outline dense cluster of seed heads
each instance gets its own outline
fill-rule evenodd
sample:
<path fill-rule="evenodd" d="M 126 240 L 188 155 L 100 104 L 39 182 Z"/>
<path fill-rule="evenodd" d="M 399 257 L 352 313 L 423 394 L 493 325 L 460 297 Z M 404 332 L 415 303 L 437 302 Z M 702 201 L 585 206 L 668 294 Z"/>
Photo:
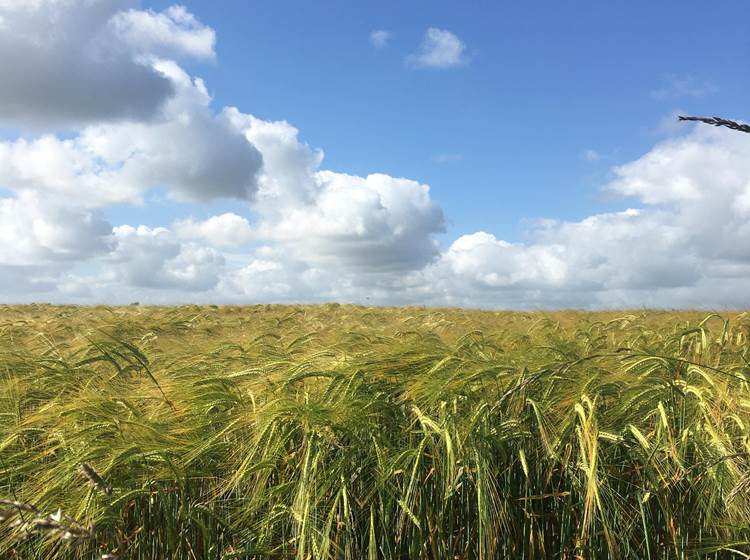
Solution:
<path fill-rule="evenodd" d="M 9 521 L 8 529 L 15 531 L 18 537 L 26 538 L 35 533 L 43 532 L 57 534 L 62 540 L 83 539 L 91 537 L 91 531 L 66 515 L 59 509 L 54 513 L 43 515 L 36 507 L 22 502 L 0 499 L 0 505 L 9 508 L 0 513 L 0 522 Z"/>
<path fill-rule="evenodd" d="M 69 541 L 93 538 L 92 529 L 83 525 L 64 513 L 60 508 L 54 513 L 43 515 L 37 507 L 31 504 L 20 502 L 16 500 L 0 499 L 0 506 L 6 509 L 0 509 L 0 524 L 4 524 L 6 532 L 10 533 L 16 540 L 24 540 L 36 535 L 44 534 L 48 538 L 58 538 L 63 541 Z M 93 487 L 111 496 L 112 489 L 90 464 L 84 463 L 81 466 L 81 472 Z M 119 560 L 119 555 L 106 553 L 101 556 L 101 560 Z"/>
<path fill-rule="evenodd" d="M 750 314 L 733 312 L 720 316 L 692 312 L 528 313 L 325 305 L 313 306 L 75 308 L 38 306 L 0 308 L 0 558 L 139 560 L 169 559 L 461 559 L 750 558 Z"/>

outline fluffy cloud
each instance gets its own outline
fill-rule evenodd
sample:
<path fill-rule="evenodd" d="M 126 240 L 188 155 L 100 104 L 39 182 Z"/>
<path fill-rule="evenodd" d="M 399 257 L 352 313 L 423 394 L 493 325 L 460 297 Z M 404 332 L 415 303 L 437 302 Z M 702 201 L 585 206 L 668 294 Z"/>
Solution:
<path fill-rule="evenodd" d="M 232 270 L 224 277 L 221 292 L 227 295 L 230 300 L 239 301 L 316 301 L 314 289 L 323 289 L 323 286 L 310 281 L 310 269 L 303 263 L 291 259 L 281 251 L 268 246 L 262 246 L 255 250 L 253 254 L 244 263 Z"/>
<path fill-rule="evenodd" d="M 411 180 L 378 174 L 361 177 L 319 169 L 323 156 L 322 152 L 313 150 L 297 140 L 298 131 L 286 122 L 266 122 L 233 109 L 226 112 L 228 117 L 263 154 L 264 166 L 259 181 L 259 191 L 254 207 L 261 217 L 258 227 L 260 238 L 283 244 L 294 257 L 315 264 L 337 265 L 358 270 L 360 273 L 409 270 L 421 267 L 438 256 L 438 248 L 431 235 L 444 230 L 444 217 L 441 209 L 430 197 L 428 186 Z"/>
<path fill-rule="evenodd" d="M 435 238 L 446 228 L 443 212 L 423 182 L 377 173 L 359 177 L 324 168 L 324 153 L 300 141 L 298 130 L 285 121 L 267 121 L 230 107 L 216 112 L 206 86 L 178 65 L 181 56 L 209 60 L 214 58 L 215 33 L 177 5 L 162 12 L 144 11 L 129 1 L 39 0 L 19 2 L 0 1 L 0 69 L 9 84 L 0 91 L 0 126 L 34 123 L 43 130 L 0 142 L 0 300 L 203 302 L 330 301 L 512 307 L 730 306 L 746 304 L 750 291 L 750 177 L 750 136 L 701 126 L 660 143 L 638 159 L 613 168 L 607 191 L 622 198 L 624 211 L 595 214 L 576 221 L 542 220 L 531 228 L 524 242 L 508 242 L 488 232 L 465 233 L 441 247 Z M 420 51 L 409 59 L 414 65 L 443 68 L 468 62 L 465 46 L 452 32 L 430 28 Z M 171 226 L 154 228 L 151 208 L 154 186 L 167 191 Z M 111 227 L 112 206 L 131 205 L 131 216 L 142 221 Z M 205 215 L 209 207 L 216 215 L 200 221 L 186 216 Z"/>
<path fill-rule="evenodd" d="M 65 205 L 60 201 L 56 204 L 42 199 L 34 193 L 25 193 L 16 198 L 0 198 L 0 265 L 27 267 L 38 267 L 51 264 L 57 267 L 66 262 L 71 262 L 108 252 L 113 247 L 112 228 L 98 212 L 78 209 Z"/>
<path fill-rule="evenodd" d="M 125 122 L 88 127 L 79 137 L 85 151 L 92 154 L 95 160 L 102 160 L 116 169 L 117 180 L 143 190 L 150 186 L 166 187 L 176 198 L 203 201 L 218 198 L 250 199 L 256 188 L 256 176 L 262 165 L 262 156 L 230 123 L 223 115 L 213 115 L 209 106 L 210 99 L 202 80 L 193 80 L 173 62 L 159 62 L 154 66 L 170 79 L 175 86 L 177 94 L 166 105 L 162 117 L 153 122 L 145 123 Z"/>
<path fill-rule="evenodd" d="M 108 204 L 139 199 L 142 189 L 136 185 L 119 180 L 117 167 L 109 166 L 95 155 L 81 139 L 62 139 L 50 134 L 45 135 L 32 140 L 22 139 L 0 143 L 0 185 L 20 193 L 28 192 L 43 193 L 47 196 L 71 196 L 71 202 L 80 200 L 83 205 L 96 207 Z"/>
<path fill-rule="evenodd" d="M 82 263 L 94 263 L 97 257 L 109 254 L 115 245 L 111 226 L 98 211 L 92 211 L 68 206 L 61 200 L 44 199 L 33 193 L 23 193 L 16 197 L 0 198 L 0 301 L 31 301 L 48 300 L 52 294 L 55 299 L 67 298 L 70 285 L 67 279 L 70 270 Z"/>
<path fill-rule="evenodd" d="M 598 161 L 602 159 L 602 155 L 596 150 L 590 148 L 585 150 L 582 154 L 583 159 L 587 161 L 592 162 Z"/>
<path fill-rule="evenodd" d="M 225 274 L 216 292 L 223 301 L 245 302 L 249 301 L 268 302 L 364 302 L 393 304 L 399 302 L 405 303 L 417 301 L 417 293 L 405 290 L 410 287 L 409 273 L 374 273 L 370 271 L 364 273 L 355 269 L 327 264 L 317 264 L 295 256 L 286 245 L 259 246 L 244 263 L 239 263 Z"/>
<path fill-rule="evenodd" d="M 750 294 L 745 278 L 750 274 L 749 175 L 743 163 L 750 154 L 750 137 L 701 127 L 684 137 L 663 142 L 639 159 L 616 168 L 608 190 L 636 199 L 641 208 L 594 215 L 576 222 L 544 220 L 531 229 L 528 243 L 509 243 L 485 232 L 462 235 L 441 252 L 431 236 L 442 227 L 444 217 L 424 184 L 377 174 L 362 178 L 319 169 L 323 155 L 298 142 L 296 130 L 286 123 L 269 123 L 231 109 L 223 116 L 257 144 L 267 163 L 259 179 L 259 192 L 252 204 L 253 222 L 231 211 L 202 221 L 178 220 L 170 229 L 120 226 L 108 237 L 109 226 L 90 218 L 95 230 L 63 235 L 43 226 L 35 239 L 24 233 L 42 212 L 30 205 L 31 219 L 4 231 L 8 240 L 26 240 L 30 247 L 1 262 L 16 263 L 12 275 L 23 267 L 29 294 L 54 293 L 56 299 L 126 301 L 341 301 L 528 308 L 541 307 L 703 306 L 708 307 L 741 305 Z M 89 252 L 101 267 L 85 279 L 70 276 L 65 269 L 38 269 L 38 264 L 46 260 L 82 258 Z M 51 223 L 80 223 L 80 214 L 54 215 Z M 19 208 L 8 206 L 7 216 L 23 216 Z M 87 248 L 83 241 L 93 239 L 96 246 Z M 263 245 L 249 250 L 247 243 Z"/>
<path fill-rule="evenodd" d="M 253 239 L 253 231 L 247 219 L 230 212 L 208 218 L 203 221 L 197 222 L 190 218 L 179 220 L 174 224 L 174 229 L 178 237 L 184 239 L 199 240 L 214 246 L 227 247 L 243 245 Z"/>
<path fill-rule="evenodd" d="M 216 286 L 225 263 L 225 257 L 213 249 L 192 244 L 181 244 L 169 229 L 163 228 L 134 227 L 126 225 L 114 228 L 114 234 L 117 244 L 116 249 L 107 257 L 109 281 L 120 282 L 129 287 L 197 291 L 206 291 Z"/>
<path fill-rule="evenodd" d="M 638 197 L 646 204 L 670 209 L 675 225 L 683 231 L 692 251 L 721 269 L 728 263 L 744 263 L 750 260 L 750 173 L 746 163 L 750 154 L 750 136 L 706 127 L 701 127 L 689 136 L 665 141 L 637 160 L 614 169 L 617 178 L 608 186 L 611 191 L 625 195 Z"/>
<path fill-rule="evenodd" d="M 152 118 L 174 91 L 172 82 L 148 62 L 147 55 L 166 53 L 205 57 L 213 52 L 213 31 L 198 22 L 182 9 L 173 7 L 161 14 L 133 10 L 122 12 L 135 4 L 128 0 L 103 0 L 96 2 L 81 0 L 0 1 L 0 73 L 3 77 L 3 86 L 0 90 L 0 117 L 6 125 L 45 127 L 59 127 L 106 120 L 142 120 Z"/>
<path fill-rule="evenodd" d="M 120 39 L 134 53 L 167 57 L 189 56 L 201 59 L 213 59 L 215 55 L 215 33 L 213 29 L 202 24 L 182 6 L 174 5 L 159 13 L 150 10 L 146 11 L 133 9 L 115 14 L 109 22 L 114 36 Z"/>
<path fill-rule="evenodd" d="M 706 127 L 701 127 L 689 135 L 667 140 L 659 144 L 642 157 L 632 162 L 613 168 L 616 178 L 607 188 L 619 195 L 637 197 L 648 205 L 663 204 L 674 204 L 682 206 L 698 205 L 703 207 L 707 204 L 720 206 L 724 210 L 734 211 L 741 210 L 743 206 L 741 199 L 747 196 L 750 171 L 743 163 L 747 161 L 750 136 Z"/>
<path fill-rule="evenodd" d="M 417 67 L 436 68 L 447 68 L 462 65 L 469 62 L 469 58 L 466 52 L 466 46 L 456 35 L 449 31 L 432 27 L 426 31 L 422 42 L 418 51 L 407 57 L 407 62 Z"/>
<path fill-rule="evenodd" d="M 322 170 L 315 177 L 318 190 L 314 203 L 288 209 L 281 219 L 265 226 L 268 236 L 294 247 L 296 252 L 316 261 L 331 261 L 362 270 L 384 270 L 397 271 L 418 268 L 426 264 L 438 255 L 438 248 L 431 235 L 444 229 L 443 211 L 430 199 L 428 186 L 407 179 L 395 178 L 382 174 L 373 174 L 366 177 L 359 177 Z"/>
<path fill-rule="evenodd" d="M 287 207 L 314 203 L 317 191 L 313 177 L 324 158 L 323 150 L 314 150 L 298 140 L 298 130 L 285 121 L 265 121 L 248 114 L 241 113 L 237 108 L 224 109 L 223 116 L 240 132 L 245 135 L 246 139 L 262 153 L 263 167 L 258 180 L 257 204 L 267 213 L 272 212 L 281 213 Z"/>
<path fill-rule="evenodd" d="M 373 46 L 377 49 L 381 49 L 386 47 L 393 33 L 385 30 L 375 30 L 370 33 L 370 41 Z"/>
<path fill-rule="evenodd" d="M 262 156 L 223 115 L 213 115 L 209 106 L 210 98 L 202 81 L 198 79 L 193 80 L 172 61 L 157 61 L 153 67 L 172 84 L 175 95 L 166 102 L 159 115 L 149 122 L 129 122 L 105 123 L 86 126 L 76 137 L 64 139 L 48 134 L 32 140 L 22 139 L 0 143 L 0 185 L 19 191 L 35 191 L 67 196 L 85 206 L 94 207 L 123 202 L 139 202 L 144 192 L 151 187 L 164 187 L 175 199 L 203 201 L 218 198 L 250 199 L 257 187 L 256 177 L 262 165 Z"/>
<path fill-rule="evenodd" d="M 663 141 L 639 159 L 613 169 L 615 179 L 606 187 L 610 192 L 637 198 L 642 208 L 590 216 L 578 222 L 543 220 L 530 233 L 531 243 L 510 244 L 484 232 L 461 236 L 443 253 L 439 261 L 419 274 L 422 284 L 435 286 L 435 293 L 425 295 L 457 304 L 521 307 L 579 306 L 583 307 L 652 306 L 703 306 L 742 305 L 750 295 L 750 287 L 740 286 L 737 280 L 750 273 L 750 174 L 745 163 L 750 155 L 750 137 L 707 128 L 699 128 L 684 137 Z"/>
<path fill-rule="evenodd" d="M 442 257 L 442 264 L 446 265 L 452 275 L 488 289 L 543 286 L 562 286 L 568 274 L 567 266 L 564 257 L 565 248 L 558 245 L 525 247 L 498 240 L 493 235 L 483 232 L 465 235 L 454 241 Z"/>

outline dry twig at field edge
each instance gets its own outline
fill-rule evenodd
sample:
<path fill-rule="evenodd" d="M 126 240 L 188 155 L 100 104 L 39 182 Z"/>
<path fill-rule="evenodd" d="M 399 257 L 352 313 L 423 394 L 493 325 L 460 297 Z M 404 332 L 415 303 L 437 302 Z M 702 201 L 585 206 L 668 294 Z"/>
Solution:
<path fill-rule="evenodd" d="M 750 125 L 743 124 L 719 117 L 705 117 L 683 116 L 678 116 L 678 121 L 696 121 L 719 127 L 721 126 L 747 133 L 750 133 Z"/>

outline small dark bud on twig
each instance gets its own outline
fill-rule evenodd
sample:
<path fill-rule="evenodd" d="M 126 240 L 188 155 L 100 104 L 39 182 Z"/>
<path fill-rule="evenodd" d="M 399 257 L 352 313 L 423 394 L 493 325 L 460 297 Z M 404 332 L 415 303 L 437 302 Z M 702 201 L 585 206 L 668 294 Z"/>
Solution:
<path fill-rule="evenodd" d="M 81 463 L 81 472 L 89 481 L 94 487 L 108 495 L 111 495 L 112 491 L 111 487 L 95 470 L 92 466 L 87 463 Z"/>

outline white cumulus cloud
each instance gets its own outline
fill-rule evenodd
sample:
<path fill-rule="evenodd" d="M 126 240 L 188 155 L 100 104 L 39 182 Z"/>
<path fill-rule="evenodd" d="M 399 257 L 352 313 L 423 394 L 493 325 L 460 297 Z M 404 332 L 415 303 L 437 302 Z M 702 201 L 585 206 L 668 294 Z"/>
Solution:
<path fill-rule="evenodd" d="M 4 84 L 0 91 L 0 119 L 6 124 L 39 128 L 77 126 L 86 123 L 119 120 L 150 120 L 174 93 L 172 81 L 147 62 L 148 56 L 168 53 L 203 58 L 213 53 L 213 30 L 201 24 L 183 8 L 173 7 L 160 14 L 136 10 L 134 2 L 127 0 L 37 0 L 0 2 L 0 75 Z"/>
<path fill-rule="evenodd" d="M 259 181 L 259 191 L 254 206 L 261 218 L 257 226 L 259 237 L 285 245 L 296 257 L 310 262 L 336 264 L 356 268 L 361 271 L 406 270 L 420 267 L 436 257 L 439 250 L 431 235 L 444 230 L 444 218 L 441 208 L 431 199 L 428 186 L 411 180 L 378 174 L 361 177 L 319 169 L 323 158 L 322 152 L 313 150 L 298 140 L 296 129 L 284 122 L 266 122 L 232 109 L 228 114 L 232 121 L 263 154 L 264 166 Z"/>
<path fill-rule="evenodd" d="M 375 30 L 370 33 L 370 42 L 375 48 L 380 49 L 386 47 L 392 36 L 391 32 L 384 30 Z"/>
<path fill-rule="evenodd" d="M 189 243 L 183 244 L 167 228 L 149 228 L 145 226 L 134 227 L 127 225 L 115 227 L 114 232 L 117 243 L 116 249 L 106 258 L 107 265 L 106 280 L 113 282 L 120 282 L 129 287 L 197 291 L 206 291 L 216 286 L 225 263 L 225 257 L 214 249 Z"/>
<path fill-rule="evenodd" d="M 109 22 L 115 36 L 121 40 L 135 53 L 151 55 L 174 57 L 188 56 L 196 58 L 211 59 L 215 57 L 215 31 L 199 21 L 181 5 L 174 5 L 161 12 L 148 11 L 133 9 L 116 13 Z"/>
<path fill-rule="evenodd" d="M 16 197 L 0 198 L 0 265 L 35 266 L 51 264 L 56 267 L 62 263 L 85 259 L 95 255 L 108 252 L 113 246 L 112 227 L 99 212 L 80 209 L 66 204 L 60 200 L 56 202 L 46 200 L 34 193 L 23 193 Z"/>
<path fill-rule="evenodd" d="M 108 122 L 88 125 L 72 138 L 62 138 L 48 134 L 29 140 L 24 138 L 0 143 L 0 184 L 17 191 L 31 190 L 67 196 L 83 206 L 96 207 L 121 202 L 139 202 L 144 192 L 153 187 L 163 187 L 174 197 L 183 200 L 207 200 L 219 198 L 250 199 L 257 188 L 256 177 L 262 165 L 262 155 L 222 114 L 214 115 L 209 106 L 210 98 L 201 79 L 192 80 L 175 62 L 157 61 L 154 66 L 173 86 L 176 95 L 166 102 L 158 117 L 148 122 Z"/>
<path fill-rule="evenodd" d="M 750 135 L 706 127 L 679 129 L 635 160 L 615 166 L 605 191 L 622 199 L 621 211 L 595 213 L 577 220 L 545 219 L 533 225 L 523 241 L 499 239 L 492 231 L 466 231 L 439 243 L 447 218 L 425 182 L 374 172 L 360 176 L 327 169 L 322 150 L 308 146 L 289 122 L 264 120 L 233 107 L 214 109 L 206 85 L 179 65 L 183 57 L 211 61 L 215 56 L 215 33 L 180 5 L 156 13 L 128 0 L 40 0 L 12 2 L 0 0 L 0 127 L 31 126 L 16 137 L 0 141 L 0 301 L 153 302 L 345 301 L 390 304 L 414 303 L 518 308 L 555 307 L 691 306 L 700 307 L 745 306 L 750 296 Z M 449 31 L 431 28 L 410 64 L 443 69 L 470 61 L 464 43 Z M 164 204 L 169 217 L 163 225 L 151 204 Z M 132 219 L 110 224 L 126 205 Z M 442 154 L 436 161 L 459 159 L 453 154 Z M 583 156 L 594 161 L 599 155 L 592 151 Z"/>
<path fill-rule="evenodd" d="M 197 222 L 190 218 L 178 220 L 174 225 L 173 229 L 180 238 L 187 239 L 200 240 L 213 246 L 228 247 L 243 245 L 253 239 L 253 231 L 247 219 L 236 214 L 230 212 L 214 216 L 202 221 Z"/>
<path fill-rule="evenodd" d="M 431 27 L 426 31 L 422 42 L 417 52 L 407 56 L 407 62 L 417 67 L 436 68 L 449 68 L 469 63 L 469 57 L 466 51 L 466 45 L 453 33 L 447 30 Z"/>
<path fill-rule="evenodd" d="M 484 232 L 461 236 L 444 252 L 438 262 L 419 273 L 419 280 L 434 290 L 422 291 L 424 298 L 461 304 L 509 307 L 554 307 L 691 306 L 696 307 L 743 306 L 750 294 L 750 287 L 739 287 L 739 280 L 750 272 L 750 174 L 745 163 L 750 155 L 750 137 L 728 131 L 699 128 L 683 137 L 662 142 L 640 158 L 614 169 L 615 178 L 607 187 L 608 191 L 636 198 L 640 207 L 617 212 L 592 215 L 577 222 L 546 220 L 530 231 L 531 242 L 510 244 Z"/>

